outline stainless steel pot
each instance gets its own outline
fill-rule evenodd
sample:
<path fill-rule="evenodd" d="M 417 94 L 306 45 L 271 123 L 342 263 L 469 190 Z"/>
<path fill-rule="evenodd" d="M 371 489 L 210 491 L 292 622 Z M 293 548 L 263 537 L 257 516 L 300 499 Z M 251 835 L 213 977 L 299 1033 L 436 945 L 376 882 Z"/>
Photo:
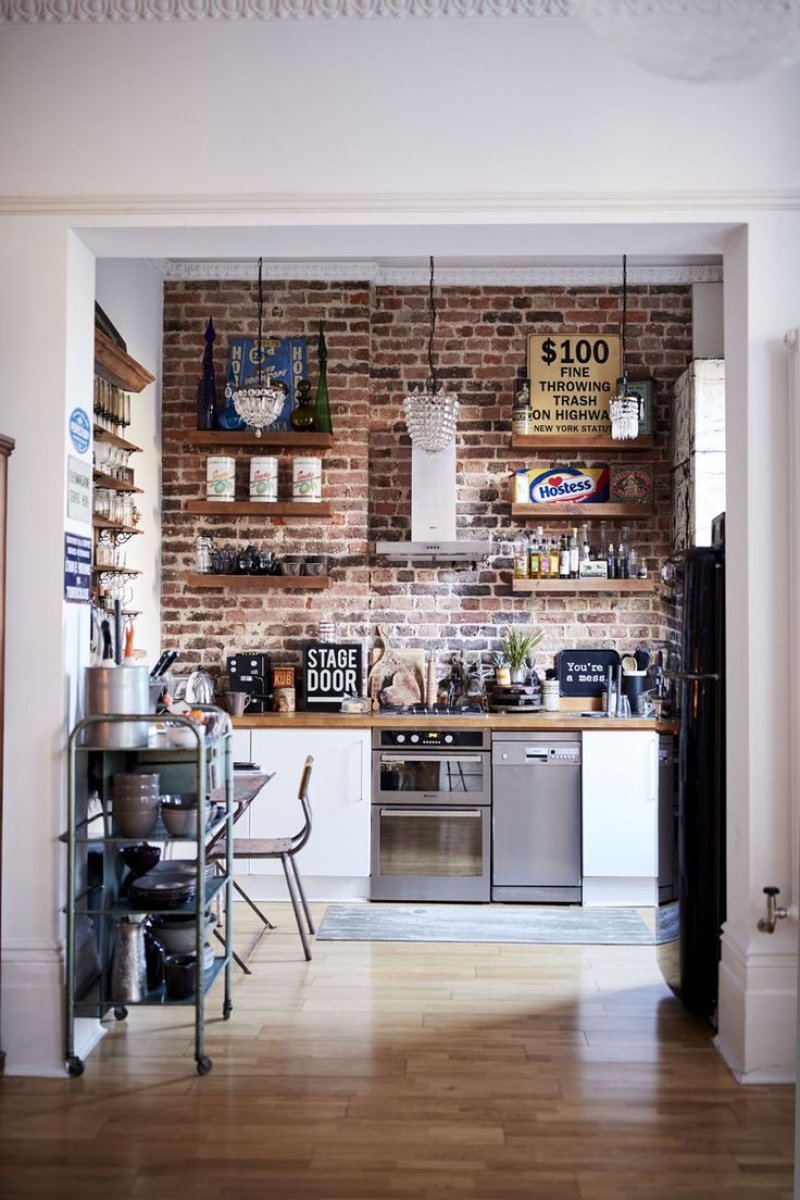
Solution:
<path fill-rule="evenodd" d="M 87 667 L 85 674 L 86 715 L 140 715 L 154 711 L 150 699 L 149 674 L 147 666 L 109 665 Z M 125 748 L 146 746 L 148 739 L 148 724 L 140 722 L 98 723 L 91 735 L 92 744 L 107 748 Z"/>

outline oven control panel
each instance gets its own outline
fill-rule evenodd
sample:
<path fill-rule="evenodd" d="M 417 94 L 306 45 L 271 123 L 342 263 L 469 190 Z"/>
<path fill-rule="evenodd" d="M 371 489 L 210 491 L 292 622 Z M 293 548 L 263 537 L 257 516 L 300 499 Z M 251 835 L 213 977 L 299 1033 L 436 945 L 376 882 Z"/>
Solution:
<path fill-rule="evenodd" d="M 398 747 L 412 749 L 434 749 L 438 750 L 457 749 L 484 749 L 486 745 L 486 737 L 483 730 L 473 729 L 434 729 L 416 727 L 399 729 L 392 728 L 375 730 L 378 747 Z"/>

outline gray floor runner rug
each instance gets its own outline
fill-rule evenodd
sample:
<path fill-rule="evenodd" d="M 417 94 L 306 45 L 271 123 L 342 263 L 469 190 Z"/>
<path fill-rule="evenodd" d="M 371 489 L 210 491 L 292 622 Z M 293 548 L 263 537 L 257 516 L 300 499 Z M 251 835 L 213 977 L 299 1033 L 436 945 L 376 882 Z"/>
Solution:
<path fill-rule="evenodd" d="M 563 944 L 650 945 L 670 940 L 674 935 L 668 920 L 657 921 L 658 934 L 654 934 L 635 910 L 630 908 L 587 909 L 576 907 L 469 905 L 394 905 L 396 904 L 329 904 L 316 935 L 318 941 L 374 941 Z"/>

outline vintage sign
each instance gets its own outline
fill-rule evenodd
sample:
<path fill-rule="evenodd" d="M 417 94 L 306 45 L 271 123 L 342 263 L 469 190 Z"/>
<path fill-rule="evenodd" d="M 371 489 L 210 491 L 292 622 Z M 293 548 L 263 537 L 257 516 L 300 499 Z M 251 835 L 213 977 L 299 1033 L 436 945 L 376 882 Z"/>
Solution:
<path fill-rule="evenodd" d="M 607 686 L 609 668 L 613 669 L 616 678 L 616 670 L 620 660 L 617 651 L 598 649 L 593 650 L 575 649 L 565 649 L 558 654 L 558 672 L 560 696 L 600 697 Z"/>
<path fill-rule="evenodd" d="M 69 602 L 82 603 L 89 603 L 91 598 L 92 541 L 88 538 L 65 532 L 64 553 L 64 599 Z"/>
<path fill-rule="evenodd" d="M 357 643 L 311 643 L 303 646 L 304 696 L 304 706 L 307 711 L 338 711 L 344 698 L 361 696 L 363 675 L 362 664 L 362 646 Z"/>
<path fill-rule="evenodd" d="M 87 412 L 80 407 L 76 407 L 69 416 L 69 432 L 72 443 L 76 451 L 81 454 L 87 451 L 91 442 L 91 426 Z"/>
<path fill-rule="evenodd" d="M 68 459 L 68 474 L 67 517 L 85 524 L 91 524 L 92 516 L 91 491 L 92 483 L 91 466 L 88 462 L 70 455 Z"/>
<path fill-rule="evenodd" d="M 531 390 L 529 432 L 538 437 L 552 436 L 555 441 L 563 435 L 609 435 L 611 430 L 608 408 L 621 373 L 621 348 L 619 335 L 549 335 L 530 335 L 528 341 L 528 372 Z"/>

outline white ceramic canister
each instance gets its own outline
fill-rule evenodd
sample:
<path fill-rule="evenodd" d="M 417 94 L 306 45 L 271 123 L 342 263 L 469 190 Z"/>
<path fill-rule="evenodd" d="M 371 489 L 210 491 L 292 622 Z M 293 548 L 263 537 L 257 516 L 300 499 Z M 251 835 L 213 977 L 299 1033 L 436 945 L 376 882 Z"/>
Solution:
<path fill-rule="evenodd" d="M 251 501 L 275 502 L 278 498 L 278 459 L 274 456 L 258 456 L 250 458 L 250 479 L 249 492 Z"/>
<path fill-rule="evenodd" d="M 319 502 L 322 498 L 322 465 L 320 457 L 309 457 L 307 458 L 294 458 L 293 463 L 293 497 L 294 501 Z"/>
<path fill-rule="evenodd" d="M 207 458 L 207 499 L 217 501 L 233 501 L 235 497 L 235 483 L 236 479 L 235 466 L 235 458 L 228 456 L 212 456 Z"/>

